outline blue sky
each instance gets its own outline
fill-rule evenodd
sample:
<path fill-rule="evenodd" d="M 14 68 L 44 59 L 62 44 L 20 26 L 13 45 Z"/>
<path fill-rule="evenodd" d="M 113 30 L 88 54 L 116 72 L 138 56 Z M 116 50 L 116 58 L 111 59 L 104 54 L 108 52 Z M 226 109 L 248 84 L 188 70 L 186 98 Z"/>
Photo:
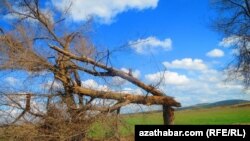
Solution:
<path fill-rule="evenodd" d="M 215 31 L 211 28 L 211 21 L 214 17 L 216 13 L 211 7 L 209 0 L 158 0 L 156 8 L 146 8 L 142 10 L 134 9 L 126 10 L 112 18 L 111 23 L 96 23 L 94 38 L 95 42 L 99 45 L 111 49 L 116 48 L 132 41 L 147 39 L 150 37 L 154 37 L 161 41 L 165 39 L 171 39 L 171 49 L 166 50 L 161 47 L 157 47 L 151 50 L 146 49 L 144 53 L 138 53 L 135 49 L 128 46 L 130 49 L 119 52 L 114 55 L 114 62 L 118 62 L 117 66 L 121 68 L 132 68 L 140 71 L 140 79 L 144 80 L 149 83 L 148 76 L 152 76 L 156 79 L 157 73 L 167 69 L 168 74 L 165 78 L 172 77 L 176 82 L 183 77 L 177 77 L 183 76 L 189 80 L 185 83 L 176 83 L 169 80 L 160 87 L 167 93 L 177 98 L 185 105 L 190 105 L 205 102 L 212 102 L 220 100 L 233 99 L 250 99 L 250 95 L 244 91 L 242 85 L 234 81 L 230 82 L 224 81 L 227 75 L 223 72 L 229 62 L 233 60 L 232 51 L 223 41 L 223 36 Z M 190 63 L 190 67 L 182 67 L 174 65 L 173 61 L 178 62 L 183 66 Z M 206 66 L 202 69 L 192 69 L 192 67 L 199 68 L 199 65 Z M 163 62 L 173 63 L 164 67 Z M 194 63 L 195 60 L 202 61 L 201 63 Z M 157 81 L 151 80 L 150 83 L 157 83 Z"/>
<path fill-rule="evenodd" d="M 86 21 L 88 17 L 94 17 L 93 30 L 90 35 L 95 45 L 100 49 L 119 50 L 113 54 L 111 60 L 115 67 L 127 71 L 129 67 L 133 70 L 134 75 L 148 84 L 156 85 L 163 76 L 163 83 L 158 87 L 169 95 L 173 96 L 185 106 L 200 103 L 213 102 L 221 100 L 234 99 L 246 99 L 250 100 L 250 94 L 243 90 L 243 86 L 239 83 L 235 81 L 223 81 L 227 78 L 224 70 L 229 62 L 233 59 L 233 52 L 230 46 L 237 38 L 231 37 L 224 37 L 211 29 L 211 19 L 216 15 L 211 7 L 208 0 L 126 0 L 122 1 L 112 0 L 91 0 L 89 1 L 75 0 L 70 13 L 69 18 L 73 24 L 78 24 Z M 140 92 L 138 89 L 120 79 L 112 79 L 112 82 L 120 82 L 122 90 Z M 93 78 L 89 78 L 83 81 L 84 84 L 104 88 L 106 84 Z M 16 83 L 20 78 L 10 75 L 3 78 L 4 82 L 9 84 Z M 67 6 L 68 0 L 59 1 L 53 0 L 51 3 L 59 9 Z M 49 78 L 46 82 L 50 83 Z"/>

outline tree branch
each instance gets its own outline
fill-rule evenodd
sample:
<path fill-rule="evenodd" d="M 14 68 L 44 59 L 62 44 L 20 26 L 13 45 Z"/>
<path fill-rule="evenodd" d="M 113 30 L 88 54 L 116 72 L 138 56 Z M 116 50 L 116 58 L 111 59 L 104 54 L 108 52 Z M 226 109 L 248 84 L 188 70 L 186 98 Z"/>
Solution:
<path fill-rule="evenodd" d="M 228 1 L 235 5 L 241 8 L 245 13 L 249 18 L 250 16 L 250 14 L 246 8 L 242 5 L 235 2 L 231 0 Z M 246 3 L 247 5 L 247 2 Z"/>
<path fill-rule="evenodd" d="M 101 107 L 99 106 L 87 105 L 81 108 L 82 109 L 72 108 L 75 110 L 90 110 L 99 111 L 103 113 L 108 112 L 112 112 L 122 107 L 123 106 L 125 106 L 131 102 L 128 100 L 127 101 L 121 102 L 119 102 L 114 105 L 110 107 L 101 106 Z"/>
<path fill-rule="evenodd" d="M 106 99 L 111 99 L 121 101 L 130 101 L 131 103 L 140 104 L 153 105 L 151 104 L 164 105 L 179 107 L 181 106 L 180 103 L 176 102 L 173 98 L 170 98 L 166 96 L 146 96 L 138 95 L 127 93 L 122 93 L 110 91 L 103 91 L 93 90 L 88 88 L 80 87 L 74 87 L 73 89 L 74 93 L 76 93 L 92 97 Z"/>
<path fill-rule="evenodd" d="M 164 96 L 164 94 L 160 91 L 155 88 L 155 87 L 148 85 L 145 84 L 141 82 L 141 81 L 134 77 L 129 75 L 126 73 L 122 71 L 115 69 L 111 67 L 109 67 L 101 63 L 99 63 L 92 59 L 88 57 L 84 56 L 80 57 L 73 54 L 69 52 L 63 50 L 55 46 L 50 45 L 51 48 L 67 56 L 72 59 L 73 59 L 87 63 L 89 63 L 93 65 L 101 68 L 108 71 L 109 72 L 113 74 L 115 75 L 113 76 L 118 76 L 132 83 L 150 93 L 156 96 Z M 167 97 L 170 99 L 172 99 L 172 97 L 166 96 Z"/>

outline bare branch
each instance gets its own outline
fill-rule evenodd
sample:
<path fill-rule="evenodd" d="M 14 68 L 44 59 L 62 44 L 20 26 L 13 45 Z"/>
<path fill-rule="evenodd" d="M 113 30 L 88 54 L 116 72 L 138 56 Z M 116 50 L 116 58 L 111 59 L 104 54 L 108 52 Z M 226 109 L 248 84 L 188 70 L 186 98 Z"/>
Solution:
<path fill-rule="evenodd" d="M 130 82 L 150 93 L 157 96 L 163 96 L 164 94 L 155 88 L 149 85 L 147 85 L 141 82 L 141 81 L 134 77 L 129 75 L 126 73 L 122 71 L 120 71 L 111 67 L 107 67 L 107 66 L 101 63 L 99 63 L 88 57 L 84 56 L 80 57 L 73 54 L 69 52 L 63 50 L 55 46 L 50 45 L 52 49 L 53 49 L 71 58 L 72 59 L 78 60 L 84 62 L 89 63 L 93 65 L 101 68 L 108 71 L 110 73 L 115 75 L 112 76 L 118 76 L 129 81 Z"/>
<path fill-rule="evenodd" d="M 166 96 L 147 96 L 147 97 L 140 95 L 131 94 L 121 93 L 109 91 L 99 91 L 86 88 L 82 87 L 74 87 L 73 90 L 76 93 L 92 97 L 107 99 L 111 99 L 121 101 L 130 101 L 131 103 L 142 104 L 150 105 L 155 104 L 166 105 L 180 107 L 180 103 L 176 102 L 173 98 L 170 98 Z"/>

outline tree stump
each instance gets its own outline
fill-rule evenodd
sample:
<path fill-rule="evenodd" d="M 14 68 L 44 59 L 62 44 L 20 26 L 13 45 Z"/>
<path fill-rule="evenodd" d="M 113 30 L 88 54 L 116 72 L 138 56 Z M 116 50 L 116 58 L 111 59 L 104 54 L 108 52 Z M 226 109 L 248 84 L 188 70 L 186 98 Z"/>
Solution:
<path fill-rule="evenodd" d="M 164 125 L 173 125 L 174 123 L 174 108 L 172 108 L 172 107 L 167 105 L 163 105 L 163 117 Z"/>

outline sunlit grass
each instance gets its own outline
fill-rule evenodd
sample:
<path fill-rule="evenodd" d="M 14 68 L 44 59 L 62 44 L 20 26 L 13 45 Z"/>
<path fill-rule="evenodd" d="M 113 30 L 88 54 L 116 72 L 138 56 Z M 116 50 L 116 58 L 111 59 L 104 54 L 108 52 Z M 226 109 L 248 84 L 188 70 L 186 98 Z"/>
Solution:
<path fill-rule="evenodd" d="M 246 107 L 221 107 L 205 109 L 190 110 L 176 111 L 175 114 L 175 124 L 182 125 L 209 125 L 242 124 L 250 124 L 250 106 Z M 138 114 L 126 115 L 121 116 L 121 120 L 119 127 L 119 132 L 120 136 L 126 136 L 133 135 L 134 131 L 134 125 L 149 125 L 156 124 L 161 125 L 163 124 L 162 113 L 158 112 L 159 113 L 142 113 Z M 95 123 L 89 134 L 91 138 L 92 137 L 104 138 L 113 135 L 115 129 L 113 125 L 104 121 L 100 121 L 102 122 Z"/>

